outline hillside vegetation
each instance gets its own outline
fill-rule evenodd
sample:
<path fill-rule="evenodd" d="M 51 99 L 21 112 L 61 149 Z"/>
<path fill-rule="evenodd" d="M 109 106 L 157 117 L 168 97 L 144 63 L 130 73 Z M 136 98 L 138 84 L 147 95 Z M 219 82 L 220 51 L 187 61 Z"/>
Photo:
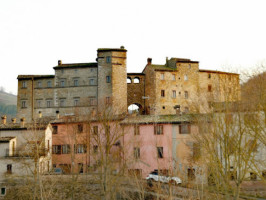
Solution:
<path fill-rule="evenodd" d="M 10 94 L 3 91 L 0 91 L 0 115 L 7 115 L 9 117 L 15 117 L 16 115 L 16 111 L 17 97 L 16 95 Z"/>

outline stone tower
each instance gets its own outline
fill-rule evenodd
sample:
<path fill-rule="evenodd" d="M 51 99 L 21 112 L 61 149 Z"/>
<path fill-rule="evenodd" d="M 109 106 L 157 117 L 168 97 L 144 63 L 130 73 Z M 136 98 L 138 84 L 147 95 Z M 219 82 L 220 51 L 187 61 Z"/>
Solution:
<path fill-rule="evenodd" d="M 121 114 L 127 112 L 127 76 L 126 61 L 127 55 L 126 57 L 127 50 L 123 46 L 119 49 L 101 48 L 97 50 L 98 54 L 97 56 L 98 66 L 98 107 L 99 111 L 107 105 L 111 105 L 115 114 Z"/>

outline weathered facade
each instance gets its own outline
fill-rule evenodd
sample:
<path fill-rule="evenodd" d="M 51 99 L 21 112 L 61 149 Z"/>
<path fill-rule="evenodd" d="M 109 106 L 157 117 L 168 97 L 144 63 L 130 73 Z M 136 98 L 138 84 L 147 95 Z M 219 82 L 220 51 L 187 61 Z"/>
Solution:
<path fill-rule="evenodd" d="M 138 105 L 140 114 L 163 115 L 196 112 L 205 113 L 211 111 L 213 104 L 223 102 L 233 102 L 239 100 L 240 96 L 239 75 L 234 73 L 206 70 L 199 69 L 199 62 L 181 58 L 176 58 L 166 59 L 166 63 L 162 65 L 152 64 L 152 59 L 148 57 L 148 61 L 142 73 L 126 73 L 127 50 L 122 47 L 118 49 L 101 48 L 97 50 L 97 62 L 93 63 L 84 63 L 64 64 L 59 60 L 58 65 L 54 67 L 55 75 L 18 75 L 18 118 L 24 117 L 28 120 L 32 120 L 38 118 L 39 114 L 46 116 L 55 116 L 57 112 L 63 115 L 73 115 L 77 114 L 82 115 L 94 114 L 111 105 L 117 115 L 127 113 L 129 105 Z"/>

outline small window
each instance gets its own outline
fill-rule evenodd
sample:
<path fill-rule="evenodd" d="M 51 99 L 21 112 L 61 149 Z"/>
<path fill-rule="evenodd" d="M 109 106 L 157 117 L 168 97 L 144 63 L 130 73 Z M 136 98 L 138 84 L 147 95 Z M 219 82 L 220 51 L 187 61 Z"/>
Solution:
<path fill-rule="evenodd" d="M 21 102 L 21 108 L 26 108 L 26 102 L 27 101 L 23 100 Z"/>
<path fill-rule="evenodd" d="M 161 90 L 161 97 L 165 97 L 165 90 Z"/>
<path fill-rule="evenodd" d="M 111 83 L 111 76 L 106 76 L 106 83 Z"/>
<path fill-rule="evenodd" d="M 78 124 L 77 128 L 78 132 L 78 133 L 82 133 L 83 131 L 83 125 L 82 124 Z"/>
<path fill-rule="evenodd" d="M 22 81 L 22 88 L 27 88 L 27 82 L 26 81 Z"/>
<path fill-rule="evenodd" d="M 95 79 L 90 79 L 89 81 L 89 85 L 95 85 Z"/>
<path fill-rule="evenodd" d="M 157 157 L 159 158 L 163 158 L 163 147 L 157 147 Z"/>
<path fill-rule="evenodd" d="M 129 77 L 127 77 L 127 82 L 128 84 L 132 83 L 132 79 Z"/>
<path fill-rule="evenodd" d="M 184 75 L 184 81 L 188 81 L 188 76 L 186 75 Z"/>
<path fill-rule="evenodd" d="M 250 180 L 254 181 L 257 180 L 257 174 L 253 172 L 250 172 Z"/>
<path fill-rule="evenodd" d="M 93 153 L 96 154 L 98 153 L 98 145 L 94 145 L 93 148 Z"/>
<path fill-rule="evenodd" d="M 51 108 L 52 106 L 52 100 L 46 100 L 46 102 L 47 108 Z"/>
<path fill-rule="evenodd" d="M 137 77 L 134 78 L 134 83 L 140 83 L 140 79 Z"/>
<path fill-rule="evenodd" d="M 172 98 L 176 98 L 176 90 L 172 90 Z"/>
<path fill-rule="evenodd" d="M 109 105 L 111 104 L 111 97 L 106 97 L 106 104 Z"/>
<path fill-rule="evenodd" d="M 185 107 L 184 111 L 185 113 L 189 113 L 189 108 L 187 107 Z"/>
<path fill-rule="evenodd" d="M 165 106 L 162 106 L 162 109 L 165 109 Z"/>
<path fill-rule="evenodd" d="M 80 99 L 78 98 L 74 98 L 74 106 L 79 106 Z"/>
<path fill-rule="evenodd" d="M 208 92 L 212 92 L 212 85 L 209 84 L 208 87 Z"/>
<path fill-rule="evenodd" d="M 7 164 L 7 174 L 12 174 L 12 164 Z"/>
<path fill-rule="evenodd" d="M 60 102 L 60 107 L 65 107 L 65 104 L 66 100 L 64 99 L 60 99 L 59 104 Z"/>
<path fill-rule="evenodd" d="M 164 80 L 164 73 L 161 73 L 160 75 L 160 79 L 163 80 Z"/>
<path fill-rule="evenodd" d="M 106 63 L 111 63 L 111 56 L 107 56 L 106 59 Z"/>
<path fill-rule="evenodd" d="M 62 146 L 60 145 L 53 145 L 52 148 L 52 153 L 55 154 L 61 154 L 62 153 L 61 150 Z"/>
<path fill-rule="evenodd" d="M 74 79 L 74 85 L 75 87 L 79 86 L 79 80 L 78 79 Z"/>
<path fill-rule="evenodd" d="M 65 80 L 61 80 L 60 82 L 60 86 L 63 87 L 65 87 Z"/>
<path fill-rule="evenodd" d="M 182 134 L 190 134 L 190 125 L 188 124 L 181 124 L 183 125 L 179 125 L 179 133 Z"/>
<path fill-rule="evenodd" d="M 136 159 L 140 159 L 140 148 L 138 147 L 134 147 L 134 158 Z"/>
<path fill-rule="evenodd" d="M 98 126 L 93 126 L 93 133 L 94 135 L 98 135 Z"/>
<path fill-rule="evenodd" d="M 188 91 L 185 91 L 184 94 L 185 99 L 188 99 L 189 95 L 188 96 Z"/>
<path fill-rule="evenodd" d="M 52 82 L 51 81 L 47 81 L 47 87 L 50 88 L 52 87 Z"/>
<path fill-rule="evenodd" d="M 1 187 L 1 196 L 5 196 L 6 194 L 6 188 L 5 187 Z"/>
<path fill-rule="evenodd" d="M 172 74 L 172 80 L 176 80 L 176 75 L 174 74 Z"/>
<path fill-rule="evenodd" d="M 134 129 L 134 135 L 140 135 L 139 126 L 138 124 L 135 124 Z"/>
<path fill-rule="evenodd" d="M 42 87 L 42 82 L 40 81 L 37 82 L 37 87 L 40 88 Z"/>
<path fill-rule="evenodd" d="M 58 126 L 52 126 L 52 134 L 58 134 Z"/>
<path fill-rule="evenodd" d="M 208 77 L 210 80 L 211 78 L 211 74 L 209 72 Z"/>
<path fill-rule="evenodd" d="M 190 169 L 189 167 L 188 171 L 188 175 L 187 173 L 188 179 L 188 180 L 192 181 L 195 180 L 196 176 L 195 178 L 195 169 Z"/>
<path fill-rule="evenodd" d="M 90 106 L 94 106 L 98 103 L 97 102 L 95 97 L 90 97 L 89 100 L 89 104 Z"/>
<path fill-rule="evenodd" d="M 157 135 L 162 135 L 163 133 L 163 125 L 155 125 L 154 134 Z"/>
<path fill-rule="evenodd" d="M 68 144 L 64 145 L 62 145 L 62 154 L 70 154 L 70 145 Z"/>
<path fill-rule="evenodd" d="M 37 100 L 36 102 L 37 106 L 37 108 L 41 108 L 41 103 L 42 101 L 41 100 Z"/>

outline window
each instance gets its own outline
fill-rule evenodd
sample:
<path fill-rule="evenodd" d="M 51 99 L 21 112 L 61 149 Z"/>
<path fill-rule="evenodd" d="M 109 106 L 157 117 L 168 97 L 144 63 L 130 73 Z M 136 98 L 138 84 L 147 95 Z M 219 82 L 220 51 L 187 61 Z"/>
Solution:
<path fill-rule="evenodd" d="M 176 90 L 172 90 L 172 98 L 176 98 Z"/>
<path fill-rule="evenodd" d="M 52 126 L 52 134 L 58 134 L 58 126 Z"/>
<path fill-rule="evenodd" d="M 1 187 L 1 196 L 5 196 L 6 194 L 6 188 L 5 187 Z"/>
<path fill-rule="evenodd" d="M 46 102 L 47 108 L 51 108 L 52 106 L 52 100 L 46 100 Z"/>
<path fill-rule="evenodd" d="M 85 153 L 87 152 L 86 145 L 84 144 L 74 144 L 74 149 L 76 154 L 80 154 Z"/>
<path fill-rule="evenodd" d="M 37 100 L 36 105 L 37 103 L 37 108 L 41 108 L 41 103 L 42 101 L 41 100 Z"/>
<path fill-rule="evenodd" d="M 59 145 L 53 145 L 52 148 L 52 153 L 55 154 L 61 154 L 61 147 L 63 146 Z"/>
<path fill-rule="evenodd" d="M 66 145 L 62 145 L 62 154 L 70 154 L 70 145 L 68 144 L 64 144 Z"/>
<path fill-rule="evenodd" d="M 22 88 L 27 88 L 27 82 L 26 81 L 22 81 Z"/>
<path fill-rule="evenodd" d="M 51 81 L 47 81 L 47 87 L 50 88 L 52 87 L 52 82 Z"/>
<path fill-rule="evenodd" d="M 60 107 L 65 107 L 65 101 L 67 100 L 63 99 L 60 99 L 59 103 L 60 105 Z"/>
<path fill-rule="evenodd" d="M 163 147 L 157 147 L 157 157 L 159 158 L 163 158 Z"/>
<path fill-rule="evenodd" d="M 127 77 L 127 83 L 130 83 L 128 84 L 132 83 L 132 81 L 130 77 Z"/>
<path fill-rule="evenodd" d="M 211 79 L 211 74 L 208 74 L 208 78 Z"/>
<path fill-rule="evenodd" d="M 98 126 L 93 126 L 93 133 L 94 135 L 98 135 Z"/>
<path fill-rule="evenodd" d="M 250 172 L 250 180 L 254 181 L 257 180 L 257 174 L 253 172 Z"/>
<path fill-rule="evenodd" d="M 89 105 L 92 106 L 96 105 L 96 98 L 94 97 L 90 97 L 89 100 Z"/>
<path fill-rule="evenodd" d="M 93 147 L 93 153 L 96 154 L 98 153 L 98 147 L 99 146 L 95 145 Z"/>
<path fill-rule="evenodd" d="M 110 97 L 106 97 L 106 104 L 109 105 L 111 104 L 111 98 Z"/>
<path fill-rule="evenodd" d="M 95 85 L 95 79 L 89 79 L 89 85 Z"/>
<path fill-rule="evenodd" d="M 134 79 L 134 83 L 140 83 L 140 78 L 136 77 Z"/>
<path fill-rule="evenodd" d="M 78 79 L 74 79 L 74 85 L 75 87 L 79 86 L 79 80 Z"/>
<path fill-rule="evenodd" d="M 201 154 L 200 151 L 200 144 L 198 143 L 193 143 L 193 158 L 194 160 L 198 160 L 199 159 Z"/>
<path fill-rule="evenodd" d="M 74 98 L 74 106 L 79 106 L 80 98 Z"/>
<path fill-rule="evenodd" d="M 175 74 L 172 74 L 172 80 L 176 80 L 176 78 Z"/>
<path fill-rule="evenodd" d="M 187 173 L 188 171 L 187 177 L 188 175 L 188 180 L 192 181 L 195 180 L 195 169 L 192 169 L 190 168 L 186 170 L 188 170 Z"/>
<path fill-rule="evenodd" d="M 111 63 L 111 56 L 107 56 L 106 59 L 106 63 Z"/>
<path fill-rule="evenodd" d="M 111 83 L 111 76 L 106 76 L 106 83 Z"/>
<path fill-rule="evenodd" d="M 82 133 L 83 131 L 83 125 L 82 124 L 78 124 L 77 129 L 78 133 Z"/>
<path fill-rule="evenodd" d="M 162 109 L 165 109 L 165 106 L 162 106 Z"/>
<path fill-rule="evenodd" d="M 26 102 L 27 101 L 23 100 L 21 102 L 21 108 L 26 108 Z"/>
<path fill-rule="evenodd" d="M 188 91 L 185 91 L 184 94 L 185 99 L 188 99 L 189 95 L 188 96 Z"/>
<path fill-rule="evenodd" d="M 160 78 L 162 80 L 164 80 L 164 73 L 161 73 Z"/>
<path fill-rule="evenodd" d="M 183 125 L 179 125 L 179 133 L 182 134 L 189 134 L 190 132 L 190 125 L 188 124 L 181 124 Z"/>
<path fill-rule="evenodd" d="M 60 85 L 61 87 L 65 87 L 65 80 L 60 80 Z"/>
<path fill-rule="evenodd" d="M 7 174 L 12 174 L 12 164 L 7 164 Z"/>
<path fill-rule="evenodd" d="M 187 113 L 189 112 L 189 108 L 187 107 L 185 107 L 184 112 Z"/>
<path fill-rule="evenodd" d="M 184 75 L 184 81 L 187 81 L 188 80 L 188 76 L 186 75 Z"/>
<path fill-rule="evenodd" d="M 42 82 L 40 81 L 37 82 L 37 87 L 40 88 L 42 87 Z"/>
<path fill-rule="evenodd" d="M 165 90 L 161 90 L 161 97 L 165 97 Z"/>
<path fill-rule="evenodd" d="M 162 135 L 163 133 L 163 125 L 155 125 L 154 131 L 155 130 L 154 134 L 157 135 Z"/>
<path fill-rule="evenodd" d="M 139 129 L 139 125 L 137 124 L 135 124 L 134 129 L 134 135 L 140 135 Z"/>
<path fill-rule="evenodd" d="M 140 148 L 138 147 L 134 147 L 134 158 L 136 159 L 140 159 Z"/>
<path fill-rule="evenodd" d="M 212 90 L 212 85 L 209 84 L 208 87 L 208 92 L 211 92 Z"/>

